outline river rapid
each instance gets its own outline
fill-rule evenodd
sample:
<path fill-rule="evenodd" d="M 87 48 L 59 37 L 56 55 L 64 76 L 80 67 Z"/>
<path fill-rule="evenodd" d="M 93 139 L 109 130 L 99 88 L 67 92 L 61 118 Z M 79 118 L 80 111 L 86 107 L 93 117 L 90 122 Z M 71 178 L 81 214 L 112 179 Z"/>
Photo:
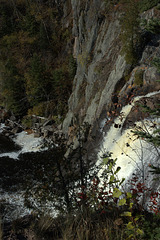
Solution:
<path fill-rule="evenodd" d="M 3 135 L 2 131 L 5 126 L 1 123 L 0 138 L 0 167 L 1 171 L 0 180 L 0 214 L 3 221 L 10 221 L 30 213 L 32 211 L 26 203 L 26 192 L 31 193 L 32 189 L 36 189 L 35 192 L 48 187 L 47 197 L 49 197 L 49 203 L 45 200 L 42 205 L 38 205 L 35 201 L 35 199 L 31 199 L 32 205 L 33 205 L 40 209 L 45 208 L 54 214 L 55 212 L 52 205 L 54 201 L 52 198 L 55 187 L 61 189 L 61 185 L 58 186 L 58 181 L 56 180 L 56 172 L 54 168 L 55 160 L 57 156 L 53 149 L 44 148 L 44 138 L 34 138 L 34 135 L 23 131 L 17 134 L 11 139 Z M 160 189 L 160 184 L 156 185 L 152 182 L 153 178 L 149 172 L 149 164 L 155 164 L 159 163 L 160 149 L 153 146 L 144 141 L 137 138 L 132 132 L 133 128 L 123 129 L 124 123 L 128 115 L 132 110 L 132 108 L 138 100 L 144 97 L 148 98 L 160 93 L 159 91 L 148 94 L 147 95 L 134 98 L 131 103 L 123 107 L 119 115 L 124 117 L 123 118 L 117 117 L 111 127 L 107 132 L 103 132 L 104 136 L 99 151 L 97 158 L 98 159 L 96 165 L 101 164 L 103 155 L 107 152 L 113 152 L 112 157 L 117 159 L 117 166 L 122 167 L 117 176 L 121 179 L 125 178 L 127 183 L 134 173 L 138 176 L 140 181 L 144 182 L 147 187 L 152 187 L 157 190 Z M 139 127 L 144 128 L 152 134 L 152 127 L 154 120 L 159 127 L 160 119 L 152 119 L 148 118 L 134 124 Z M 64 171 L 66 171 L 68 163 L 65 167 L 64 160 L 60 166 L 64 166 Z M 99 172 L 99 177 L 105 168 L 105 167 Z M 115 124 L 120 127 L 116 128 L 115 129 Z"/>
<path fill-rule="evenodd" d="M 28 207 L 24 206 L 24 195 L 27 189 L 31 189 L 35 183 L 39 182 L 43 182 L 43 176 L 40 177 L 39 172 L 43 172 L 53 161 L 53 156 L 51 152 L 43 147 L 43 138 L 34 138 L 34 134 L 28 134 L 24 131 L 15 135 L 12 139 L 3 135 L 2 131 L 5 126 L 1 123 L 0 142 L 0 172 L 1 170 L 0 179 L 0 215 L 3 221 L 10 221 L 14 219 L 18 218 L 30 213 L 31 211 Z"/>
<path fill-rule="evenodd" d="M 153 165 L 159 167 L 160 153 L 160 148 L 155 146 L 154 144 L 149 143 L 143 139 L 139 138 L 139 137 L 133 133 L 137 129 L 144 131 L 151 135 L 152 135 L 154 130 L 156 129 L 155 126 L 159 129 L 160 123 L 160 117 L 149 117 L 141 120 L 134 123 L 135 128 L 133 126 L 126 129 L 124 128 L 124 124 L 129 114 L 132 110 L 136 103 L 142 98 L 147 98 L 158 95 L 160 91 L 156 91 L 147 94 L 143 96 L 138 96 L 132 99 L 132 101 L 127 105 L 123 107 L 118 117 L 114 121 L 108 132 L 105 134 L 98 154 L 97 166 L 102 162 L 102 157 L 106 152 L 112 153 L 112 158 L 117 160 L 116 165 L 122 169 L 118 172 L 117 176 L 120 180 L 124 178 L 125 180 L 123 187 L 131 189 L 129 183 L 131 179 L 135 176 L 137 177 L 139 182 L 143 183 L 146 187 L 150 188 L 154 191 L 160 191 L 160 185 L 158 181 L 154 181 L 155 176 L 149 172 L 151 171 L 150 165 Z M 102 173 L 105 169 L 105 166 L 98 172 L 100 177 Z"/>

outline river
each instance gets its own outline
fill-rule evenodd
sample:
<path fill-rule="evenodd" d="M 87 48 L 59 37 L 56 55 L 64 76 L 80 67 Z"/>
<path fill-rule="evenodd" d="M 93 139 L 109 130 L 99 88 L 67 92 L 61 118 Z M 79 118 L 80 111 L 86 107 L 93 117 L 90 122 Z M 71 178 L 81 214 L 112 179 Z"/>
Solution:
<path fill-rule="evenodd" d="M 34 138 L 33 134 L 28 134 L 23 131 L 23 132 L 16 134 L 14 138 L 12 139 L 9 138 L 0 133 L 0 167 L 1 171 L 0 180 L 0 214 L 3 221 L 9 221 L 25 215 L 30 213 L 31 211 L 28 207 L 24 206 L 24 195 L 28 189 L 31 190 L 38 181 L 42 186 L 44 178 L 43 173 L 47 170 L 49 165 L 53 164 L 53 156 L 51 152 L 43 148 L 42 149 L 43 142 L 43 138 Z M 4 126 L 5 125 L 1 125 L 1 131 Z M 40 176 L 40 172 L 42 173 Z"/>
<path fill-rule="evenodd" d="M 160 91 L 155 91 L 157 92 L 152 92 L 147 94 L 143 96 L 138 96 L 133 99 L 130 104 L 123 107 L 118 117 L 114 121 L 108 132 L 105 135 L 98 155 L 98 159 L 97 165 L 102 161 L 101 156 L 107 152 L 112 152 L 113 159 L 117 159 L 116 165 L 122 168 L 117 174 L 119 179 L 125 178 L 125 184 L 127 188 L 128 181 L 135 175 L 137 176 L 139 181 L 144 183 L 146 187 L 151 188 L 153 187 L 154 190 L 160 190 L 160 184 L 155 183 L 153 180 L 154 176 L 150 173 L 150 169 L 149 165 L 152 164 L 155 166 L 159 166 L 160 155 L 160 151 L 159 147 L 155 147 L 154 145 L 143 140 L 132 132 L 139 127 L 142 131 L 142 129 L 146 131 L 152 135 L 154 128 L 151 126 L 156 125 L 159 129 L 160 120 L 157 116 L 153 118 L 149 117 L 140 121 L 134 123 L 135 128 L 131 127 L 127 129 L 123 129 L 123 126 L 127 117 L 132 110 L 132 108 L 135 104 L 138 101 L 142 98 L 148 98 L 156 95 L 160 93 Z M 99 173 L 99 177 L 104 170 L 103 169 Z M 115 123 L 117 127 L 115 127 Z"/>
<path fill-rule="evenodd" d="M 51 149 L 43 148 L 43 138 L 34 138 L 33 134 L 28 134 L 23 131 L 23 132 L 16 134 L 12 140 L 4 136 L 0 132 L 0 167 L 1 171 L 0 182 L 0 213 L 3 220 L 10 220 L 31 213 L 30 204 L 36 209 L 42 210 L 46 209 L 56 215 L 55 209 L 53 205 L 57 202 L 54 198 L 54 193 L 58 194 L 60 193 L 59 203 L 62 203 L 61 208 L 63 208 L 63 197 L 65 193 L 64 184 L 64 176 L 62 169 L 69 174 L 69 178 L 72 178 L 73 174 L 72 165 L 69 165 L 69 162 L 63 160 L 63 156 L 61 160 L 61 152 L 55 150 L 57 148 Z M 98 155 L 97 166 L 102 162 L 101 156 L 108 151 L 113 153 L 113 159 L 117 158 L 117 166 L 121 166 L 121 170 L 118 174 L 118 176 L 121 180 L 123 177 L 127 180 L 132 177 L 132 174 L 136 174 L 139 178 L 140 181 L 144 182 L 147 187 L 152 187 L 154 184 L 154 189 L 159 190 L 160 186 L 152 183 L 153 178 L 149 172 L 148 164 L 156 164 L 159 159 L 159 149 L 155 149 L 153 145 L 149 144 L 133 135 L 132 128 L 123 130 L 123 125 L 134 104 L 140 99 L 144 97 L 148 98 L 160 93 L 156 92 L 150 93 L 144 96 L 136 97 L 132 100 L 132 103 L 123 107 L 120 113 L 121 118 L 119 117 L 115 119 L 113 124 L 104 136 Z M 148 118 L 141 122 L 136 123 L 137 126 L 146 127 L 147 131 L 150 131 L 152 121 Z M 57 179 L 57 166 L 62 168 L 58 170 L 63 177 Z M 153 120 L 159 124 L 159 118 Z M 116 128 L 115 129 L 115 124 L 120 127 Z M 42 191 L 46 194 L 44 198 Z M 5 126 L 1 125 L 1 129 Z M 103 170 L 99 173 L 100 175 Z M 72 180 L 70 180 L 72 185 Z"/>

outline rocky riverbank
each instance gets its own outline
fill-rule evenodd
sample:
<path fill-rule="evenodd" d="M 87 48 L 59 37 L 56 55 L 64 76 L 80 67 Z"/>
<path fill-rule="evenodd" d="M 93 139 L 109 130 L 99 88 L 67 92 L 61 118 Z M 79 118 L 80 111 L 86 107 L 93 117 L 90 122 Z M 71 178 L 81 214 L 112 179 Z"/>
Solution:
<path fill-rule="evenodd" d="M 27 134 L 31 134 L 32 133 L 35 138 L 37 138 L 41 137 L 45 139 L 53 140 L 54 142 L 56 135 L 61 136 L 62 134 L 62 126 L 60 123 L 57 127 L 57 125 L 54 120 L 47 118 L 42 117 L 33 115 L 29 117 L 29 120 L 24 121 L 24 122 L 20 120 L 17 120 L 12 114 L 2 107 L 0 107 L 0 118 L 1 128 L 1 132 L 4 136 L 12 138 L 17 134 L 23 131 L 27 132 Z M 25 122 L 29 121 L 29 127 L 28 124 Z"/>

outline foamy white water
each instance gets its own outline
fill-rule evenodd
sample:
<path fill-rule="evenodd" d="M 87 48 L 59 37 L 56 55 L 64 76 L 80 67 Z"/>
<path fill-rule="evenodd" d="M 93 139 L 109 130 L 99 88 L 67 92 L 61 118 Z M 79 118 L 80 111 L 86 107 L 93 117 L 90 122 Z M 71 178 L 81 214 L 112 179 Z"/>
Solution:
<path fill-rule="evenodd" d="M 99 150 L 97 165 L 101 164 L 103 154 L 107 152 L 113 152 L 112 156 L 114 159 L 117 158 L 117 166 L 120 166 L 121 168 L 120 172 L 118 173 L 118 177 L 128 179 L 134 171 L 138 170 L 143 173 L 143 178 L 145 177 L 144 174 L 147 175 L 148 168 L 148 164 L 152 163 L 155 164 L 159 155 L 153 146 L 144 141 L 139 139 L 132 133 L 131 129 L 128 129 L 122 132 L 123 125 L 127 117 L 135 103 L 142 98 L 146 97 L 150 97 L 160 93 L 160 91 L 156 91 L 145 95 L 146 96 L 139 96 L 134 98 L 131 104 L 129 104 L 122 108 L 120 113 L 120 117 L 117 117 L 114 122 L 110 129 L 104 138 L 100 151 Z M 151 123 L 150 121 L 145 120 L 143 123 L 146 127 L 149 132 Z M 115 122 L 120 128 L 114 128 Z M 141 125 L 143 122 L 137 122 L 136 125 Z M 100 176 L 103 170 L 103 168 L 98 175 Z"/>
<path fill-rule="evenodd" d="M 26 133 L 28 132 L 23 131 L 23 132 L 16 134 L 16 138 L 14 139 L 15 143 L 16 143 L 22 147 L 21 153 L 29 152 L 33 152 L 40 151 L 43 143 L 43 138 L 39 137 L 40 138 L 35 138 L 33 133 L 31 134 Z"/>
<path fill-rule="evenodd" d="M 43 142 L 43 137 L 35 138 L 33 133 L 31 134 L 26 133 L 28 132 L 22 131 L 21 133 L 17 133 L 13 139 L 14 142 L 22 148 L 21 150 L 11 152 L 3 153 L 0 154 L 0 157 L 7 157 L 7 156 L 14 159 L 18 159 L 18 158 L 21 153 L 34 152 L 40 151 L 42 150 Z M 5 125 L 3 124 L 2 123 L 0 129 L 0 133 L 2 132 L 5 127 Z"/>
<path fill-rule="evenodd" d="M 0 157 L 7 157 L 15 159 L 18 159 L 20 152 L 21 154 L 21 149 L 20 151 L 14 152 L 2 153 L 1 152 Z"/>

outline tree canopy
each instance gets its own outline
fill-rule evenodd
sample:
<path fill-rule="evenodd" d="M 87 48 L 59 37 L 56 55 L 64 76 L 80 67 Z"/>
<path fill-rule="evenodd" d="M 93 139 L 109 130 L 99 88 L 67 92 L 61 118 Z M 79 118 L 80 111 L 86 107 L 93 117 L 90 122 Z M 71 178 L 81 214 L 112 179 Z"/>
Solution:
<path fill-rule="evenodd" d="M 75 75 L 76 65 L 71 53 L 72 45 L 71 28 L 71 24 L 66 28 L 63 27 L 61 21 L 62 11 L 62 7 L 56 5 L 54 1 L 43 1 L 21 0 L 8 1 L 0 0 L 0 9 L 1 13 L 0 20 L 0 45 L 1 51 L 0 56 L 1 74 L 0 83 L 2 87 L 1 94 L 3 98 L 3 104 L 17 116 L 22 116 L 28 113 L 34 113 L 34 109 L 39 109 L 39 113 L 43 115 L 47 114 L 47 116 L 51 114 L 56 115 L 60 114 L 64 115 L 67 109 L 66 105 L 72 89 L 72 81 Z M 43 113 L 41 106 L 44 105 L 52 105 L 52 107 Z M 69 45 L 68 49 L 64 51 L 67 45 Z M 59 107 L 57 107 L 57 103 L 59 103 Z"/>

